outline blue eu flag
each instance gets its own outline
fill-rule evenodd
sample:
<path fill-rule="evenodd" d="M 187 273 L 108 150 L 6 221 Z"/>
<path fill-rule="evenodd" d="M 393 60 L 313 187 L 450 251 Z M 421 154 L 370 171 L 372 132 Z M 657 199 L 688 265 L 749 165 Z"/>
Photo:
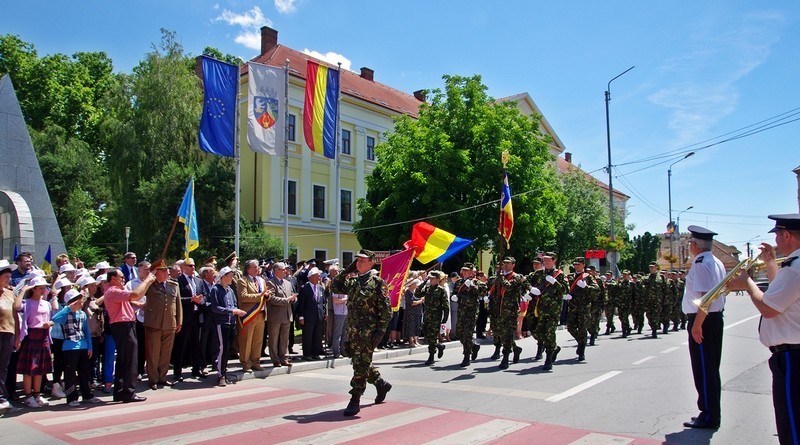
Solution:
<path fill-rule="evenodd" d="M 221 156 L 234 157 L 235 138 L 234 134 L 236 110 L 236 99 L 239 70 L 238 66 L 228 64 L 208 57 L 202 56 L 202 68 L 204 87 L 204 104 L 199 133 L 199 147 L 204 151 Z"/>

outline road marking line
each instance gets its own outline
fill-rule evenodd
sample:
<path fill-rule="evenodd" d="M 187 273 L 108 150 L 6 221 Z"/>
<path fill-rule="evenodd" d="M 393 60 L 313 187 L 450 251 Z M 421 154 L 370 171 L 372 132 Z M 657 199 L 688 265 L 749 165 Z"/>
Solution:
<path fill-rule="evenodd" d="M 609 371 L 609 372 L 589 381 L 574 387 L 568 390 L 545 399 L 545 401 L 552 402 L 557 402 L 580 392 L 611 378 L 622 373 L 622 371 Z"/>
<path fill-rule="evenodd" d="M 298 417 L 316 415 L 323 412 L 334 410 L 341 409 L 341 403 L 324 405 L 297 412 L 291 412 L 291 419 L 286 418 L 288 413 L 282 413 L 274 416 L 243 422 L 230 424 L 214 428 L 176 435 L 160 439 L 155 441 L 149 439 L 136 445 L 152 444 L 150 445 L 185 444 L 203 442 L 224 438 L 228 436 L 251 432 L 266 428 L 292 423 L 296 423 Z"/>
<path fill-rule="evenodd" d="M 638 365 L 650 360 L 656 358 L 655 356 L 648 356 L 641 359 L 632 363 L 632 365 Z"/>
<path fill-rule="evenodd" d="M 281 444 L 313 444 L 317 443 L 332 444 L 336 444 L 359 439 L 394 428 L 410 424 L 448 413 L 448 411 L 430 408 L 420 407 L 403 412 L 392 414 L 379 418 L 361 422 L 289 441 L 283 442 Z"/>
<path fill-rule="evenodd" d="M 739 321 L 731 324 L 724 327 L 724 330 L 726 330 L 756 318 L 760 317 L 760 314 L 757 314 Z"/>
<path fill-rule="evenodd" d="M 90 412 L 35 421 L 40 425 L 49 426 L 83 421 L 154 410 L 158 409 L 189 405 L 211 401 L 216 401 L 222 399 L 238 397 L 242 395 L 247 395 L 264 392 L 271 392 L 279 390 L 279 388 L 265 387 L 256 387 L 247 389 L 185 399 L 165 402 L 155 403 L 119 404 L 120 408 L 116 409 L 110 409 L 102 411 L 93 408 Z"/>
<path fill-rule="evenodd" d="M 526 390 L 510 387 L 512 388 L 486 387 L 480 386 L 459 384 L 447 382 L 431 382 L 398 380 L 392 379 L 391 384 L 396 385 L 435 389 L 439 390 L 443 389 L 462 392 L 480 393 L 485 394 L 540 400 L 544 400 L 555 395 L 552 393 Z M 307 372 L 295 374 L 299 377 L 334 380 L 349 381 L 350 377 L 346 376 Z"/>
<path fill-rule="evenodd" d="M 233 414 L 256 409 L 310 399 L 323 396 L 323 394 L 313 393 L 302 393 L 254 402 L 196 411 L 178 415 L 161 417 L 134 422 L 119 424 L 112 426 L 80 431 L 68 435 L 76 439 L 81 440 L 90 439 L 142 429 L 176 424 L 221 415 Z"/>
<path fill-rule="evenodd" d="M 495 419 L 490 421 L 461 431 L 456 433 L 427 442 L 426 445 L 477 445 L 486 443 L 500 438 L 530 425 L 529 424 L 501 419 Z"/>
<path fill-rule="evenodd" d="M 630 438 L 596 433 L 590 433 L 585 436 L 575 441 L 569 443 L 568 445 L 623 445 L 630 444 L 635 440 Z"/>
<path fill-rule="evenodd" d="M 681 349 L 680 347 L 671 347 L 666 349 L 660 352 L 663 354 L 666 354 Z"/>

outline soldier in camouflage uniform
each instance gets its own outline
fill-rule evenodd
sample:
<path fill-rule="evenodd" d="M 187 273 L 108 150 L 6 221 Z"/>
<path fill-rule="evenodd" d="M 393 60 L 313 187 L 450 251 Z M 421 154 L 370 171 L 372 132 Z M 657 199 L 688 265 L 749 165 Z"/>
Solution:
<path fill-rule="evenodd" d="M 654 262 L 649 264 L 650 273 L 644 282 L 647 306 L 646 307 L 646 313 L 649 325 L 652 331 L 651 338 L 657 338 L 660 325 L 660 318 L 662 310 L 662 301 L 663 297 L 666 292 L 666 283 L 658 271 L 659 269 L 658 264 Z"/>
<path fill-rule="evenodd" d="M 590 265 L 587 268 L 589 274 L 598 286 L 597 292 L 590 292 L 591 297 L 590 316 L 588 330 L 589 336 L 589 345 L 594 346 L 599 333 L 601 317 L 603 313 L 605 300 L 607 297 L 607 289 L 604 282 L 598 278 L 595 266 Z"/>
<path fill-rule="evenodd" d="M 428 345 L 429 357 L 425 364 L 431 366 L 434 362 L 434 357 L 438 349 L 438 359 L 443 356 L 445 345 L 439 343 L 439 335 L 443 327 L 447 322 L 450 313 L 449 302 L 444 280 L 446 276 L 442 271 L 431 271 L 425 284 L 417 288 L 415 292 L 415 297 L 424 301 L 423 332 Z"/>
<path fill-rule="evenodd" d="M 604 312 L 606 319 L 606 330 L 605 334 L 609 335 L 615 332 L 616 328 L 614 320 L 614 315 L 616 310 L 618 295 L 618 281 L 613 276 L 612 272 L 606 272 L 605 277 L 605 283 L 607 291 L 606 296 L 606 300 L 604 306 Z"/>
<path fill-rule="evenodd" d="M 480 345 L 473 342 L 473 333 L 474 333 L 480 299 L 486 294 L 486 285 L 475 278 L 474 264 L 465 262 L 460 271 L 461 278 L 454 283 L 454 294 L 451 298 L 458 303 L 458 314 L 457 335 L 462 345 L 464 358 L 460 366 L 465 367 L 469 365 L 471 360 L 476 360 Z"/>
<path fill-rule="evenodd" d="M 522 297 L 528 293 L 529 285 L 525 277 L 514 272 L 515 261 L 514 257 L 506 257 L 502 262 L 502 270 L 491 279 L 489 292 L 490 302 L 496 304 L 497 315 L 497 324 L 493 314 L 492 327 L 493 334 L 502 348 L 503 358 L 499 366 L 500 369 L 507 369 L 509 365 L 509 356 L 513 349 L 513 363 L 518 363 L 522 348 L 515 344 L 514 338 Z"/>
<path fill-rule="evenodd" d="M 684 269 L 680 269 L 679 272 L 678 286 L 679 304 L 678 308 L 680 313 L 680 329 L 685 331 L 688 318 L 683 311 L 681 306 L 683 297 L 685 291 L 686 279 L 686 272 Z"/>
<path fill-rule="evenodd" d="M 631 332 L 630 318 L 636 284 L 631 281 L 630 271 L 626 269 L 622 271 L 623 274 L 622 279 L 616 286 L 616 297 L 615 299 L 619 317 L 621 322 L 622 336 L 623 338 L 627 338 Z"/>
<path fill-rule="evenodd" d="M 584 270 L 585 264 L 584 258 L 578 257 L 572 262 L 576 272 L 568 277 L 569 288 L 564 298 L 568 301 L 567 318 L 567 328 L 569 332 L 577 342 L 577 358 L 580 362 L 585 360 L 585 350 L 587 343 L 587 336 L 590 318 L 591 306 L 595 294 L 599 292 L 599 288 L 594 279 Z"/>
<path fill-rule="evenodd" d="M 533 317 L 537 320 L 531 334 L 538 342 L 537 354 L 534 360 L 540 360 L 542 348 L 547 355 L 542 370 L 550 371 L 561 348 L 556 344 L 556 332 L 560 317 L 564 294 L 566 293 L 567 285 L 564 275 L 561 270 L 555 267 L 555 254 L 547 251 L 542 258 L 544 269 L 534 271 L 528 276 L 528 280 L 532 287 L 533 300 L 529 303 L 527 315 L 530 321 Z"/>
<path fill-rule="evenodd" d="M 351 381 L 351 399 L 344 412 L 344 416 L 355 416 L 360 410 L 360 398 L 365 390 L 367 382 L 376 385 L 377 395 L 374 403 L 381 403 L 393 386 L 382 379 L 378 370 L 372 366 L 372 353 L 382 339 L 392 316 L 391 306 L 387 295 L 388 289 L 386 284 L 372 268 L 374 264 L 375 256 L 374 252 L 362 249 L 356 256 L 356 260 L 332 280 L 331 289 L 334 293 L 347 294 L 348 321 L 347 334 L 354 375 Z M 358 276 L 350 277 L 357 270 Z"/>
<path fill-rule="evenodd" d="M 670 321 L 672 317 L 672 313 L 673 309 L 676 289 L 667 271 L 661 271 L 660 274 L 664 283 L 664 292 L 662 296 L 662 302 L 660 318 L 659 317 L 662 329 L 662 334 L 668 334 Z"/>
<path fill-rule="evenodd" d="M 673 324 L 672 331 L 678 331 L 680 323 L 682 311 L 682 297 L 683 295 L 677 270 L 673 269 L 670 273 L 670 279 L 672 287 L 673 298 L 672 303 L 670 320 L 671 320 Z"/>
<path fill-rule="evenodd" d="M 631 312 L 633 321 L 634 329 L 636 329 L 638 334 L 642 334 L 644 322 L 644 314 L 646 306 L 646 295 L 642 275 L 637 273 L 633 278 L 633 300 Z"/>

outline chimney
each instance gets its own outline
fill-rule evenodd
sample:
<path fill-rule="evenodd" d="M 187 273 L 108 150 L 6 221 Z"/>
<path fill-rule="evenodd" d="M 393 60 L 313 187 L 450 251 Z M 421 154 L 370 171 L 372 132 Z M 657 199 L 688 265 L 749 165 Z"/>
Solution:
<path fill-rule="evenodd" d="M 278 31 L 264 25 L 261 29 L 261 54 L 264 54 L 274 48 L 278 45 Z"/>
<path fill-rule="evenodd" d="M 564 152 L 564 156 L 566 161 L 571 164 L 572 162 L 572 154 L 569 152 Z"/>
<path fill-rule="evenodd" d="M 361 71 L 360 76 L 362 78 L 370 81 L 374 81 L 374 70 L 371 69 L 366 67 L 361 67 Z"/>
<path fill-rule="evenodd" d="M 413 96 L 418 100 L 422 102 L 426 102 L 426 90 L 418 90 L 413 92 Z"/>

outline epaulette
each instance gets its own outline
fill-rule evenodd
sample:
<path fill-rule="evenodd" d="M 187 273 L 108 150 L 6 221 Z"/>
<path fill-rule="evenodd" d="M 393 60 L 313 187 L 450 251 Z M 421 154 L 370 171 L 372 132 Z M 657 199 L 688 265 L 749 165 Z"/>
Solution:
<path fill-rule="evenodd" d="M 695 260 L 696 265 L 697 264 L 701 263 L 703 262 L 703 258 L 705 257 L 701 256 L 699 257 Z"/>

